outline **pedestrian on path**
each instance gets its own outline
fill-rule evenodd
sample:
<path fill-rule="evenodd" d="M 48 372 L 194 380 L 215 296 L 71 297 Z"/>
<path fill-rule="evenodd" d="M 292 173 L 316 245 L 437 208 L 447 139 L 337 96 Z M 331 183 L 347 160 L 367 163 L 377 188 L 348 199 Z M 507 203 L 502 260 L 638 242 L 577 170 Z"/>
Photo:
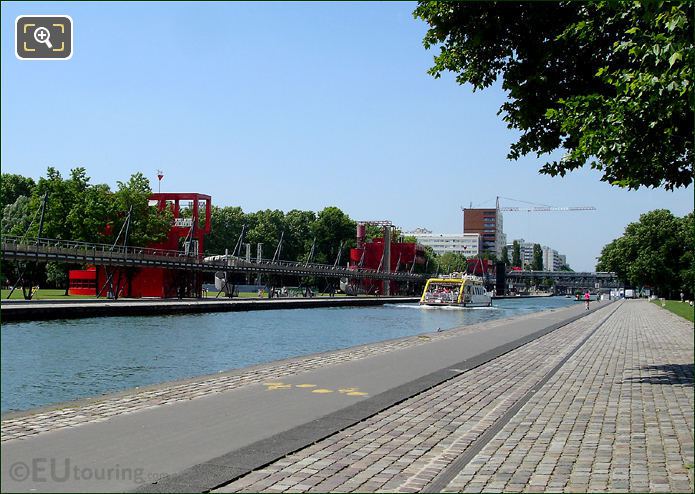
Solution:
<path fill-rule="evenodd" d="M 590 297 L 590 293 L 588 289 L 584 295 L 584 297 L 586 310 L 589 310 Z"/>

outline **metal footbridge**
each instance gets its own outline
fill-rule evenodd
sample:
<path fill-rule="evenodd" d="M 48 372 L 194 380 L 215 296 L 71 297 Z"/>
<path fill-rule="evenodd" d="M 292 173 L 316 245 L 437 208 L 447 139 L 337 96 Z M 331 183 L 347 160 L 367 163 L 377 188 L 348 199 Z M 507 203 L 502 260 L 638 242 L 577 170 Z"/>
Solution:
<path fill-rule="evenodd" d="M 32 239 L 10 236 L 1 236 L 2 261 L 24 261 L 47 262 L 51 261 L 117 267 L 153 267 L 200 272 L 214 272 L 221 271 L 237 274 L 266 274 L 296 276 L 316 276 L 328 278 L 347 278 L 386 280 L 405 282 L 424 282 L 425 275 L 406 272 L 389 272 L 370 269 L 341 267 L 336 265 L 263 259 L 252 261 L 230 255 L 205 256 L 201 255 L 190 255 L 177 251 L 128 246 L 116 246 L 108 244 L 98 244 L 48 238 Z"/>
<path fill-rule="evenodd" d="M 509 271 L 506 275 L 507 281 L 518 285 L 523 285 L 528 281 L 539 281 L 543 279 L 547 279 L 552 280 L 555 284 L 556 288 L 619 288 L 624 286 L 615 273 L 611 272 L 580 272 L 558 271 Z"/>

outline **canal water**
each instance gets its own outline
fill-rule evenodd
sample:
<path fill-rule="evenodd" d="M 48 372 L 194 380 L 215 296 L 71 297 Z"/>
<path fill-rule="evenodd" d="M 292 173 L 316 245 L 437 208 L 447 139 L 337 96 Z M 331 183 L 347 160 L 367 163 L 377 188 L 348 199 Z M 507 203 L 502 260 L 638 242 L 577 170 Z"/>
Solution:
<path fill-rule="evenodd" d="M 129 388 L 219 372 L 296 356 L 345 348 L 357 345 L 452 328 L 543 310 L 567 306 L 573 303 L 570 299 L 554 297 L 519 300 L 497 300 L 492 308 L 470 309 L 448 308 L 421 308 L 415 304 L 387 305 L 381 307 L 327 308 L 218 313 L 148 317 L 118 317 L 14 323 L 3 324 L 1 328 L 1 412 L 20 410 L 117 391 Z"/>

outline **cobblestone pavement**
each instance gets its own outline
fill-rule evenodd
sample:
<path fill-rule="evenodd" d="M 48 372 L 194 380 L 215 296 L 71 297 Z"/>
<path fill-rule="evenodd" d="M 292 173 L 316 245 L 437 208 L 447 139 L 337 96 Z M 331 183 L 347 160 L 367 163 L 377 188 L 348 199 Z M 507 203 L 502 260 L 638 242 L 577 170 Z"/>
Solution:
<path fill-rule="evenodd" d="M 447 487 L 446 491 L 480 492 L 493 491 L 518 492 L 693 492 L 693 325 L 684 320 L 647 302 L 628 302 L 622 307 L 618 317 L 612 317 L 551 379 L 462 471 Z"/>
<path fill-rule="evenodd" d="M 0 432 L 0 441 L 18 440 L 46 432 L 80 425 L 88 423 L 105 421 L 114 416 L 199 398 L 282 377 L 286 377 L 319 368 L 371 357 L 383 353 L 425 344 L 430 341 L 455 337 L 459 335 L 484 331 L 508 323 L 511 319 L 520 320 L 536 317 L 537 313 L 511 318 L 505 318 L 442 332 L 432 333 L 354 347 L 346 349 L 276 362 L 189 380 L 147 387 L 67 405 L 60 408 L 22 414 L 2 420 Z"/>
<path fill-rule="evenodd" d="M 214 492 L 416 492 L 424 489 L 535 385 L 594 329 L 599 329 L 557 372 L 447 486 L 446 491 L 495 492 L 677 491 L 693 492 L 693 325 L 647 302 L 630 302 L 609 306 L 376 415 L 326 439 L 238 479 Z"/>

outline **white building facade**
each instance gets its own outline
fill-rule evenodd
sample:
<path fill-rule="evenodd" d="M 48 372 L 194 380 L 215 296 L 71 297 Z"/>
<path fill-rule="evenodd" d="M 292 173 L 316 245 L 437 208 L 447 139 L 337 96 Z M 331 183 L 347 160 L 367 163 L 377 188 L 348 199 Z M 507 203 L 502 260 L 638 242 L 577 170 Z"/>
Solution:
<path fill-rule="evenodd" d="M 561 255 L 555 250 L 547 246 L 541 246 L 543 262 L 543 270 L 548 271 L 557 271 L 567 264 L 565 255 Z M 533 242 L 527 242 L 523 239 L 518 239 L 517 241 L 520 246 L 521 267 L 529 266 L 533 264 Z M 507 244 L 509 260 L 513 261 L 513 243 Z"/>
<path fill-rule="evenodd" d="M 481 236 L 478 234 L 433 233 L 425 229 L 419 228 L 410 232 L 404 232 L 405 235 L 414 236 L 421 245 L 430 247 L 438 256 L 449 252 L 462 254 L 467 257 L 476 257 L 480 252 Z"/>
<path fill-rule="evenodd" d="M 543 262 L 544 270 L 549 271 L 559 271 L 565 263 L 566 257 L 560 255 L 557 251 L 546 246 L 542 246 L 543 258 Z"/>

